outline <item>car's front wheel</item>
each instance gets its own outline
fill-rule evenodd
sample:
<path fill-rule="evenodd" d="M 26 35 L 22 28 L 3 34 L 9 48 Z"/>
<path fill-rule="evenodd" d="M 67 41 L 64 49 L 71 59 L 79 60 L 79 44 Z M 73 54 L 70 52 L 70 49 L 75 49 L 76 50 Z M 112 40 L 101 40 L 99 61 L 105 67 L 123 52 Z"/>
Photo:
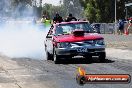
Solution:
<path fill-rule="evenodd" d="M 106 53 L 104 52 L 105 53 L 101 53 L 100 52 L 99 57 L 100 62 L 105 62 L 106 58 Z"/>
<path fill-rule="evenodd" d="M 56 53 L 55 47 L 53 50 L 53 56 L 55 65 L 56 64 L 58 64 L 60 58 Z"/>
<path fill-rule="evenodd" d="M 45 46 L 45 48 L 46 56 L 47 60 L 53 60 L 53 55 L 48 52 L 46 48 Z"/>

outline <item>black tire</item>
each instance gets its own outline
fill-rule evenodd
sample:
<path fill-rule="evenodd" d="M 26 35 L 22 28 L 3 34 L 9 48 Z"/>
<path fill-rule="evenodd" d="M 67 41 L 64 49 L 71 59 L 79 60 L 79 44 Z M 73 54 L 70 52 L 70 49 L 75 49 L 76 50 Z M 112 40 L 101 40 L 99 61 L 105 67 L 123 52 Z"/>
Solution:
<path fill-rule="evenodd" d="M 46 52 L 46 56 L 47 60 L 53 60 L 53 56 L 48 52 Z"/>
<path fill-rule="evenodd" d="M 105 62 L 106 58 L 106 53 L 104 52 L 105 53 L 101 53 L 100 52 L 99 57 L 100 62 Z"/>
<path fill-rule="evenodd" d="M 60 57 L 56 54 L 55 47 L 53 50 L 53 59 L 55 64 L 58 64 L 59 62 Z"/>
<path fill-rule="evenodd" d="M 45 46 L 45 48 L 46 56 L 47 60 L 53 60 L 53 55 L 48 52 L 46 48 Z"/>

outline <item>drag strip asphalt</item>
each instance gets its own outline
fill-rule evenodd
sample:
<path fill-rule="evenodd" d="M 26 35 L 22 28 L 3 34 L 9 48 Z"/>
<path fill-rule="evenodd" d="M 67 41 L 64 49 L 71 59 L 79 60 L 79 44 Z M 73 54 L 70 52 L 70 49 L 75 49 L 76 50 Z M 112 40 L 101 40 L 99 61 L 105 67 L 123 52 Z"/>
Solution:
<path fill-rule="evenodd" d="M 76 75 L 78 67 L 81 66 L 86 69 L 87 74 L 128 74 L 132 75 L 132 61 L 131 59 L 127 59 L 121 58 L 123 56 L 119 55 L 121 56 L 117 58 L 115 57 L 110 57 L 112 56 L 108 55 L 112 53 L 108 53 L 106 61 L 102 63 L 97 60 L 97 58 L 93 58 L 95 59 L 91 62 L 87 62 L 81 58 L 79 59 L 73 59 L 68 61 L 62 60 L 60 63 L 62 64 L 54 64 L 54 62 L 52 61 L 41 60 L 37 60 L 30 58 L 11 58 L 1 55 L 0 60 L 0 88 L 132 88 L 132 83 L 126 84 L 87 84 L 83 86 L 78 85 L 76 82 Z"/>

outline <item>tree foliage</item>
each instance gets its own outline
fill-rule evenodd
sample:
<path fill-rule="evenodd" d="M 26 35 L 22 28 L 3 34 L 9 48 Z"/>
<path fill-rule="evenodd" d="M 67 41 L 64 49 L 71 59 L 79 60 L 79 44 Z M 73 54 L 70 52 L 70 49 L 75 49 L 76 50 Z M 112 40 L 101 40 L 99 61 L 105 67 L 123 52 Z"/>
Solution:
<path fill-rule="evenodd" d="M 82 18 L 83 10 L 83 9 L 79 1 L 80 0 L 62 0 L 64 1 L 59 3 L 64 3 L 58 6 L 56 6 L 49 4 L 44 4 L 43 7 L 43 12 L 50 16 L 52 19 L 56 12 L 58 12 L 64 19 L 67 15 L 68 16 L 69 13 L 73 14 L 73 16 L 75 16 L 77 18 Z"/>
<path fill-rule="evenodd" d="M 47 17 L 53 18 L 54 17 L 56 13 L 58 13 L 62 16 L 65 17 L 66 16 L 65 12 L 66 14 L 66 11 L 64 7 L 64 5 L 57 6 L 53 6 L 55 5 L 45 3 L 42 8 L 43 13 L 42 14 L 49 16 Z"/>
<path fill-rule="evenodd" d="M 63 0 L 64 7 L 66 11 L 65 15 L 66 14 L 69 15 L 67 14 L 72 13 L 75 17 L 80 18 L 82 17 L 83 9 L 79 1 L 80 0 Z"/>
<path fill-rule="evenodd" d="M 16 17 L 27 16 L 33 16 L 34 14 L 37 15 L 35 14 L 39 12 L 35 10 L 40 10 L 38 8 L 40 7 L 36 5 L 36 0 L 0 0 L 0 15 L 3 16 L 8 16 L 18 18 Z"/>
<path fill-rule="evenodd" d="M 81 5 L 83 6 L 85 10 L 84 11 L 85 15 L 90 22 L 112 22 L 114 21 L 115 13 L 115 0 L 80 0 Z M 130 0 L 117 0 L 117 8 L 116 6 L 117 12 L 117 20 L 120 19 L 124 19 L 125 17 L 125 2 L 132 1 Z"/>

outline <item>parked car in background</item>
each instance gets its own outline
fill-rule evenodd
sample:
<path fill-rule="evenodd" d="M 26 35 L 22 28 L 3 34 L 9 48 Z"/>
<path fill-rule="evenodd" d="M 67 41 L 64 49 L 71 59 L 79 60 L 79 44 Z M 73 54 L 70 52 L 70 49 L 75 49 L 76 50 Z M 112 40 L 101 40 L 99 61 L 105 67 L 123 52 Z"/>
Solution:
<path fill-rule="evenodd" d="M 100 34 L 101 32 L 100 33 L 100 28 L 101 24 L 99 23 L 95 23 L 91 24 L 91 25 L 95 32 Z"/>

